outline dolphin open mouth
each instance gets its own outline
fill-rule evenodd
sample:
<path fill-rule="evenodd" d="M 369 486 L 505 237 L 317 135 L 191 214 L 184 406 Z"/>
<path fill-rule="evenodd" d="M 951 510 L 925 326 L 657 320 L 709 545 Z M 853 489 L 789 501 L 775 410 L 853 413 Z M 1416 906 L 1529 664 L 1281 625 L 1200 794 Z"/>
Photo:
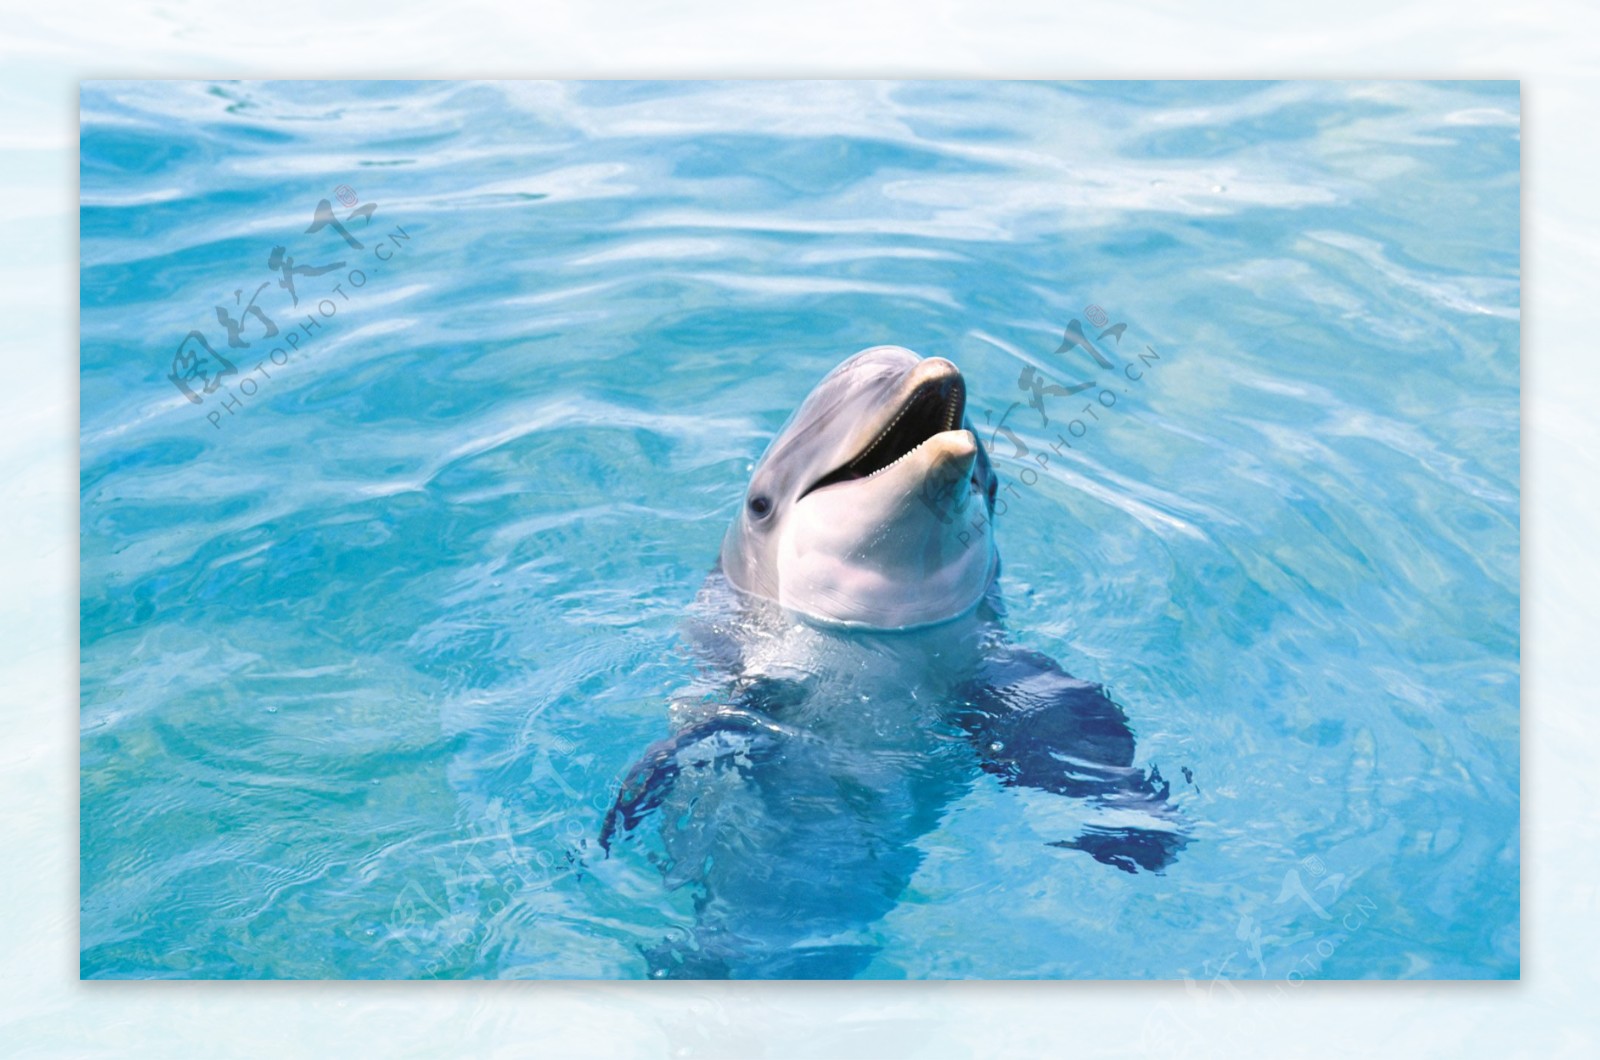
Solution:
<path fill-rule="evenodd" d="M 947 371 L 925 379 L 914 388 L 891 420 L 857 456 L 812 484 L 801 496 L 832 485 L 873 476 L 897 463 L 937 435 L 957 429 L 962 422 L 965 403 L 965 384 L 961 373 L 951 364 Z"/>

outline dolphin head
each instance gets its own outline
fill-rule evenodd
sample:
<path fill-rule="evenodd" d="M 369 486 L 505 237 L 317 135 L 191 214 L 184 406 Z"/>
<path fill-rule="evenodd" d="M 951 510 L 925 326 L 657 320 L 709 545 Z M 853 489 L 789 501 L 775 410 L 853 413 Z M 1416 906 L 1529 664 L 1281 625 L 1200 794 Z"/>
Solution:
<path fill-rule="evenodd" d="M 907 628 L 945 621 L 967 612 L 984 596 L 999 566 L 990 524 L 997 484 L 986 453 L 965 415 L 965 383 L 956 365 L 942 358 L 923 358 L 902 347 L 881 346 L 861 351 L 832 370 L 795 411 L 755 467 L 739 513 L 724 538 L 720 564 L 729 581 L 739 589 L 823 622 L 883 629 Z"/>

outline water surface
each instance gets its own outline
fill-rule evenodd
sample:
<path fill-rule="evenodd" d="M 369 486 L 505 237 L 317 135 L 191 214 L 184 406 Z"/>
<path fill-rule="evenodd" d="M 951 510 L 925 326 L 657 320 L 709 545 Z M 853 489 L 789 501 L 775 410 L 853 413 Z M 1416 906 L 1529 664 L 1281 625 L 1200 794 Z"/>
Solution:
<path fill-rule="evenodd" d="M 762 446 L 824 371 L 860 347 L 891 342 L 958 362 L 1007 489 L 998 531 L 1012 635 L 1114 693 L 1137 733 L 1139 764 L 1167 775 L 1192 840 L 1164 873 L 1125 873 L 1058 846 L 1071 806 L 978 780 L 913 842 L 914 873 L 891 910 L 864 922 L 872 977 L 1513 977 L 1519 974 L 1519 102 L 1515 84 L 188 84 L 86 83 L 82 97 L 82 973 L 89 977 L 641 977 L 651 948 L 693 930 L 695 886 L 669 887 L 642 842 L 605 859 L 594 844 L 616 777 L 667 728 L 667 699 L 693 678 L 679 630 Z M 1114 369 L 1061 342 L 1072 321 L 1098 343 Z M 269 262 L 276 246 L 294 259 L 294 280 L 297 305 Z M 1019 387 L 1024 367 L 1072 396 Z"/>

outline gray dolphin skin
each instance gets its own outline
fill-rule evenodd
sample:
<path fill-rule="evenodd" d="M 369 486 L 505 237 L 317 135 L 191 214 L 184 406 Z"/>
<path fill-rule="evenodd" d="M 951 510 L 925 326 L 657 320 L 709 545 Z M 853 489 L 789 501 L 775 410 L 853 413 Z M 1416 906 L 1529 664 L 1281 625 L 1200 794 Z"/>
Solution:
<path fill-rule="evenodd" d="M 895 907 L 923 859 L 916 842 L 979 782 L 1055 795 L 1074 823 L 1048 846 L 1127 872 L 1163 872 L 1189 841 L 1160 772 L 1135 766 L 1135 742 L 1125 714 L 1100 686 L 1072 678 L 1049 658 L 1013 644 L 1004 626 L 993 518 L 997 481 L 985 449 L 965 415 L 966 383 L 954 363 L 881 345 L 853 355 L 827 375 L 791 416 L 754 469 L 714 569 L 692 606 L 684 635 L 698 674 L 669 704 L 672 735 L 652 745 L 626 774 L 599 836 L 606 855 L 638 846 L 660 870 L 668 890 L 690 890 L 694 926 L 641 949 L 651 977 L 840 978 L 901 975 L 882 963 L 878 922 Z"/>

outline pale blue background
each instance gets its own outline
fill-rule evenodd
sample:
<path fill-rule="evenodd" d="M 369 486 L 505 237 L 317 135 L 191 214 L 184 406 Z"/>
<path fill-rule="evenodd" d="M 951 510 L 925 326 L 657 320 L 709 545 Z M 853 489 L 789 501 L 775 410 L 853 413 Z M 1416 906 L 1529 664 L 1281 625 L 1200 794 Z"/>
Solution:
<path fill-rule="evenodd" d="M 1591 603 L 1600 585 L 1594 552 L 1600 375 L 1593 359 L 1596 211 L 1592 188 L 1596 15 L 1588 5 L 1557 2 L 1531 14 L 1438 4 L 1422 9 L 1345 3 L 1270 19 L 1243 8 L 1211 8 L 1201 26 L 1178 16 L 1179 6 L 1092 5 L 1068 16 L 919 7 L 861 19 L 844 35 L 835 5 L 763 16 L 734 4 L 736 35 L 674 10 L 640 14 L 528 12 L 516 20 L 345 6 L 340 26 L 322 5 L 287 3 L 252 35 L 235 11 L 173 4 L 150 14 L 56 5 L 5 25 L 0 226 L 8 238 L 0 291 L 9 324 L 0 341 L 9 373 L 0 406 L 6 441 L 0 464 L 6 590 L 0 616 L 0 670 L 9 736 L 0 750 L 0 822 L 8 849 L 0 873 L 4 1039 L 26 1053 L 170 1055 L 177 1040 L 235 1054 L 341 1042 L 383 1048 L 713 1055 L 1031 1055 L 1071 1044 L 1078 1054 L 1117 1054 L 1136 1046 L 1153 1020 L 1181 1019 L 1189 1055 L 1357 1054 L 1379 1048 L 1387 1055 L 1591 1055 L 1597 933 L 1597 826 L 1587 779 L 1596 748 Z M 723 73 L 1057 75 L 1079 73 L 1523 76 L 1525 87 L 1525 675 L 1524 984 L 1319 986 L 1276 998 L 1271 987 L 1205 996 L 1176 985 L 682 986 L 459 985 L 442 987 L 87 987 L 75 983 L 75 335 L 75 82 L 79 77 L 355 72 L 460 75 Z"/>

